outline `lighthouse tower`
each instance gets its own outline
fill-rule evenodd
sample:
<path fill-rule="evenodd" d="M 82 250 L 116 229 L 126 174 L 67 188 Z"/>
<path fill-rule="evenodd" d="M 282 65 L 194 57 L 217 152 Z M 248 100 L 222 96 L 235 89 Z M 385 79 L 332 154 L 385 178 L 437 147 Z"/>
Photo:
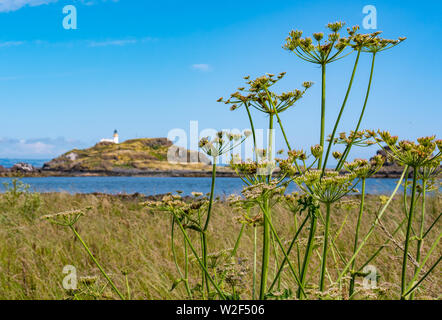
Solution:
<path fill-rule="evenodd" d="M 117 130 L 114 130 L 113 138 L 113 142 L 117 144 L 119 143 L 119 136 Z"/>

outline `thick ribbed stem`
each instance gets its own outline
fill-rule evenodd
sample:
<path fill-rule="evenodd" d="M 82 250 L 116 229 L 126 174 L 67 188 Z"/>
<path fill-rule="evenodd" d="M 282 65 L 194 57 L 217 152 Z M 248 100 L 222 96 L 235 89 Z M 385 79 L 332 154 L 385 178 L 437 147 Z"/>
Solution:
<path fill-rule="evenodd" d="M 414 167 L 413 170 L 413 181 L 411 195 L 411 199 L 410 208 L 408 216 L 408 220 L 406 236 L 404 246 L 404 252 L 402 265 L 401 288 L 401 299 L 405 299 L 405 292 L 407 283 L 406 282 L 406 275 L 408 258 L 408 254 L 411 234 L 412 225 L 413 221 L 415 205 L 415 199 L 417 183 L 417 174 L 418 168 Z"/>
<path fill-rule="evenodd" d="M 264 300 L 267 289 L 268 267 L 269 262 L 270 250 L 270 225 L 268 219 L 268 215 L 265 213 L 263 213 L 264 217 L 263 236 L 262 259 L 261 277 L 260 292 L 260 300 Z M 263 209 L 268 211 L 268 200 L 266 199 Z"/>
<path fill-rule="evenodd" d="M 331 204 L 330 203 L 326 203 L 326 218 L 325 222 L 324 239 L 322 256 L 321 265 L 321 269 L 319 287 L 319 289 L 322 293 L 324 290 L 325 273 L 327 261 L 328 241 L 329 234 L 330 216 L 330 208 Z"/>
<path fill-rule="evenodd" d="M 311 257 L 313 249 L 315 233 L 316 233 L 317 217 L 317 212 L 314 212 L 310 217 L 311 220 L 310 229 L 308 240 L 302 267 L 301 270 L 300 280 L 301 284 L 302 287 L 305 287 L 305 283 L 306 279 L 307 271 Z M 306 296 L 301 287 L 299 289 L 298 287 L 297 297 L 300 299 L 306 298 Z"/>
<path fill-rule="evenodd" d="M 360 205 L 358 218 L 356 227 L 354 244 L 353 251 L 353 255 L 356 251 L 358 246 L 359 238 L 359 232 L 363 213 L 365 196 L 366 178 L 362 178 L 362 192 Z M 354 292 L 354 288 L 356 275 L 355 274 L 356 258 L 355 258 L 351 266 L 352 273 L 350 283 L 349 292 L 349 296 L 352 296 Z"/>
<path fill-rule="evenodd" d="M 326 97 L 326 65 L 324 62 L 321 66 L 322 75 L 321 82 L 321 113 L 320 134 L 320 145 L 323 151 L 324 149 L 325 135 L 325 107 Z M 323 152 L 322 151 L 318 161 L 318 169 L 321 169 Z"/>
<path fill-rule="evenodd" d="M 207 258 L 208 254 L 207 233 L 207 231 L 209 224 L 211 216 L 213 203 L 216 174 L 216 157 L 213 157 L 212 173 L 211 188 L 208 210 L 206 220 L 204 227 L 202 231 L 203 253 L 203 263 L 206 269 L 208 268 Z M 208 278 L 207 279 L 208 275 L 206 272 L 205 281 L 207 293 L 208 295 L 210 294 L 210 290 Z"/>

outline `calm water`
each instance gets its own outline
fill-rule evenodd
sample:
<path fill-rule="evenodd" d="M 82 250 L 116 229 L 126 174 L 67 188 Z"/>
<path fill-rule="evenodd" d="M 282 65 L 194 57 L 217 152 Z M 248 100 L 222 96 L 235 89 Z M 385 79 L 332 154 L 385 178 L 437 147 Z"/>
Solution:
<path fill-rule="evenodd" d="M 26 178 L 20 179 L 25 183 L 30 185 L 33 191 L 43 192 L 91 193 L 96 192 L 114 194 L 124 193 L 128 194 L 137 193 L 148 195 L 162 194 L 179 190 L 183 191 L 188 196 L 192 191 L 209 192 L 211 180 L 210 178 L 159 177 L 37 177 L 35 178 Z M 217 178 L 215 192 L 221 196 L 240 192 L 243 186 L 243 182 L 238 178 Z M 367 193 L 378 194 L 387 194 L 394 190 L 397 179 L 368 179 L 366 185 Z M 11 181 L 11 178 L 0 178 L 0 192 L 4 192 L 5 188 L 3 183 Z M 295 191 L 295 187 L 292 183 L 287 191 Z"/>

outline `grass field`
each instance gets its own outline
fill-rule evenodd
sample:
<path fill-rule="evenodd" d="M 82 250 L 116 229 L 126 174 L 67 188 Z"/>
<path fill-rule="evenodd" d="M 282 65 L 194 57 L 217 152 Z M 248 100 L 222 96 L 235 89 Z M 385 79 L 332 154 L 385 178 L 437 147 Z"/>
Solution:
<path fill-rule="evenodd" d="M 73 292 L 63 289 L 64 266 L 71 265 L 76 268 L 79 283 L 78 297 L 84 299 L 106 299 L 119 298 L 107 287 L 103 288 L 106 283 L 79 243 L 68 229 L 59 227 L 38 218 L 43 215 L 78 208 L 92 206 L 91 210 L 75 226 L 94 254 L 122 292 L 127 293 L 126 273 L 132 299 L 187 299 L 186 290 L 181 284 L 171 291 L 172 285 L 179 276 L 172 258 L 170 238 L 171 218 L 167 213 L 150 213 L 140 203 L 145 199 L 128 196 L 92 195 L 71 195 L 62 193 L 38 194 L 24 192 L 15 194 L 8 193 L 0 195 L 0 299 L 71 299 Z M 371 264 L 376 267 L 379 278 L 378 289 L 370 290 L 362 289 L 357 298 L 398 299 L 402 251 L 401 244 L 405 233 L 402 229 Z M 214 209 L 213 220 L 210 226 L 209 248 L 212 255 L 222 257 L 221 253 L 233 247 L 241 226 L 236 219 L 237 213 L 223 202 L 217 202 Z M 242 263 L 225 265 L 230 271 L 240 276 L 238 289 L 241 293 L 241 298 L 250 298 L 252 289 L 253 247 L 253 227 L 246 227 L 238 252 L 236 261 Z M 382 227 L 378 227 L 358 259 L 361 263 L 384 242 L 404 216 L 401 197 L 397 196 L 383 219 Z M 332 218 L 331 233 L 333 237 L 346 218 L 347 222 L 335 242 L 336 248 L 348 259 L 352 249 L 353 232 L 358 209 L 343 205 Z M 281 207 L 275 207 L 273 218 L 281 238 L 286 245 L 293 233 L 293 214 Z M 439 299 L 441 292 L 441 271 L 439 266 L 431 275 L 416 294 L 415 299 Z M 368 196 L 362 229 L 362 235 L 367 231 L 379 206 L 379 196 Z M 427 220 L 432 222 L 441 210 L 441 195 L 435 195 L 427 199 Z M 316 283 L 319 272 L 320 243 L 322 239 L 318 237 L 318 245 L 314 253 L 310 283 Z M 342 261 L 332 248 L 326 273 L 333 274 L 342 266 Z M 195 285 L 201 278 L 195 259 L 190 259 L 190 286 Z M 279 291 L 296 288 L 292 279 L 286 271 L 279 286 Z M 330 297 L 346 299 L 345 289 L 329 288 Z M 298 242 L 301 247 L 305 245 L 308 229 Z M 183 258 L 182 246 L 177 246 L 179 260 Z M 442 250 L 439 245 L 433 257 L 441 256 Z M 272 279 L 275 266 L 271 264 L 269 274 Z M 297 267 L 297 257 L 292 253 L 293 264 Z M 177 243 L 181 241 L 181 236 L 177 230 Z M 428 244 L 436 235 L 429 235 Z M 414 268 L 413 263 L 409 263 L 410 272 Z M 321 231 L 324 226 L 320 222 L 318 227 Z M 313 287 L 311 298 L 316 298 Z M 223 268 L 222 262 L 217 268 Z"/>

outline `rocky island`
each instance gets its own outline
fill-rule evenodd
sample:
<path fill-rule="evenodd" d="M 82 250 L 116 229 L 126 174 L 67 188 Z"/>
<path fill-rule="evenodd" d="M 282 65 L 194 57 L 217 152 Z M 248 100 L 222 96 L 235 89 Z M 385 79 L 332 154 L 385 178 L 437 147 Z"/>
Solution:
<path fill-rule="evenodd" d="M 52 176 L 161 176 L 184 177 L 207 177 L 211 175 L 211 161 L 203 154 L 196 151 L 191 151 L 180 147 L 174 146 L 172 142 L 166 138 L 143 138 L 129 140 L 119 143 L 108 141 L 102 141 L 87 149 L 73 149 L 44 164 L 42 168 L 38 168 L 26 163 L 18 163 L 10 168 L 0 167 L 0 176 L 7 177 L 29 177 Z M 386 161 L 383 168 L 373 177 L 380 178 L 398 178 L 402 172 L 402 168 L 396 164 Z M 236 174 L 228 167 L 218 166 L 217 175 L 223 177 L 232 177 Z M 170 154 L 182 157 L 180 162 L 169 162 L 167 158 Z M 377 154 L 385 155 L 385 151 L 378 151 Z"/>
<path fill-rule="evenodd" d="M 191 151 L 180 147 L 174 146 L 172 142 L 166 138 L 143 138 L 129 140 L 119 143 L 108 141 L 102 141 L 90 148 L 84 149 L 73 149 L 44 164 L 42 168 L 37 168 L 25 163 L 19 163 L 10 168 L 0 167 L 0 176 L 24 176 L 28 177 L 43 176 L 188 176 L 211 176 L 211 161 L 203 154 L 196 151 Z M 181 162 L 169 162 L 167 156 L 171 154 L 176 157 L 180 156 Z M 231 170 L 220 167 L 220 175 L 226 174 L 231 175 Z"/>

